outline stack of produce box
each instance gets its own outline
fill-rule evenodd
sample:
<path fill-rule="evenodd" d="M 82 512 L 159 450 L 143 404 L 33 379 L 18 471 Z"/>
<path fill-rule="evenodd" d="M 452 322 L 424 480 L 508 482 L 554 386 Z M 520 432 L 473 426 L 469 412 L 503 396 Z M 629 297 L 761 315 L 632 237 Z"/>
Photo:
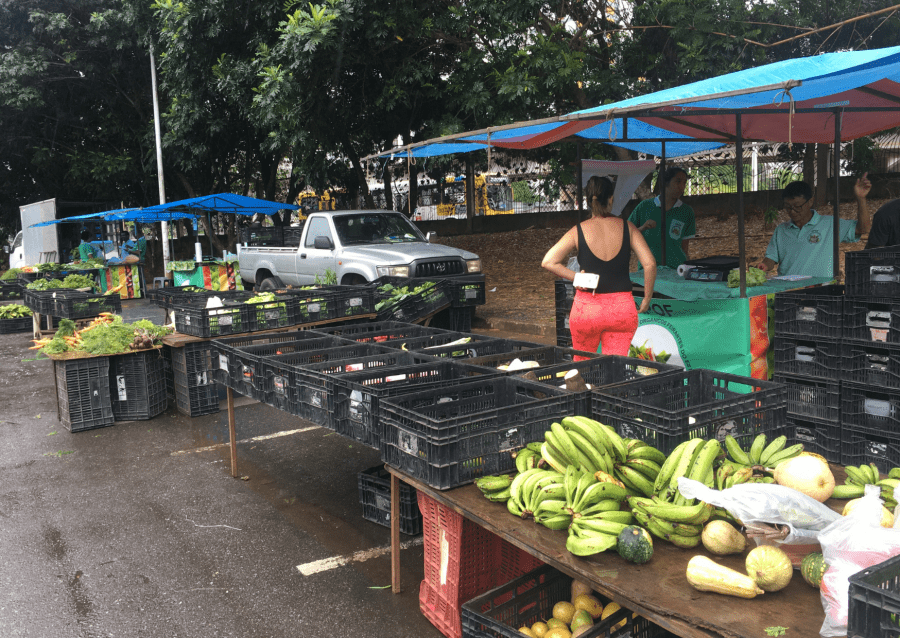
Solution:
<path fill-rule="evenodd" d="M 843 425 L 842 462 L 845 466 L 873 462 L 884 472 L 900 464 L 900 246 L 847 253 L 842 356 L 839 367 L 843 382 L 841 394 L 841 417 Z"/>
<path fill-rule="evenodd" d="M 788 438 L 791 444 L 802 443 L 806 450 L 822 454 L 829 462 L 841 463 L 841 406 L 842 380 L 841 363 L 844 329 L 844 286 L 832 285 L 782 293 L 775 296 L 775 381 L 784 384 L 787 390 Z"/>

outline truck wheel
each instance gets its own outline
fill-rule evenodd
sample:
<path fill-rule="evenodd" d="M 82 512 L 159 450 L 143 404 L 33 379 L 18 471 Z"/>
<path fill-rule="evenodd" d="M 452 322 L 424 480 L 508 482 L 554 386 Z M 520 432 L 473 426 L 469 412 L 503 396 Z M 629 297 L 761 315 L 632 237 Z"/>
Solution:
<path fill-rule="evenodd" d="M 278 289 L 278 285 L 274 278 L 265 278 L 259 285 L 257 289 L 261 292 L 269 291 L 273 291 Z"/>
<path fill-rule="evenodd" d="M 361 285 L 367 283 L 366 279 L 360 275 L 354 274 L 350 274 L 344 276 L 341 281 L 341 285 Z"/>

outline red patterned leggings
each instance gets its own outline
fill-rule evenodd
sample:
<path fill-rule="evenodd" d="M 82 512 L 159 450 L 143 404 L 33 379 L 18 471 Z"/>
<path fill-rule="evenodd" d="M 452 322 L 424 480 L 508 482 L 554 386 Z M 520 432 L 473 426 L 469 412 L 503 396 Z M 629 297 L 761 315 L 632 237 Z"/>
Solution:
<path fill-rule="evenodd" d="M 602 345 L 602 354 L 609 354 L 627 356 L 630 344 L 638 326 L 638 313 L 632 294 L 628 292 L 600 294 L 595 294 L 577 289 L 570 315 L 569 324 L 574 349 L 597 353 L 598 346 Z M 577 361 L 585 357 L 576 357 Z"/>

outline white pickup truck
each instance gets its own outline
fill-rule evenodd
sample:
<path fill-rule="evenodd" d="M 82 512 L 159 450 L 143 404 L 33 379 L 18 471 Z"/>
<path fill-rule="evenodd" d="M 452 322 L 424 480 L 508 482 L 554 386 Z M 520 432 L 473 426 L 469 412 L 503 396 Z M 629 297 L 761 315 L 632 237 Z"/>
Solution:
<path fill-rule="evenodd" d="M 402 214 L 390 211 L 323 211 L 309 214 L 298 246 L 275 247 L 267 246 L 238 246 L 241 277 L 245 284 L 253 283 L 257 290 L 273 290 L 289 285 L 306 285 L 315 283 L 316 277 L 323 279 L 327 271 L 334 272 L 339 285 L 351 285 L 365 283 L 382 276 L 411 277 L 443 277 L 464 276 L 481 272 L 481 261 L 477 255 L 463 250 L 432 243 Z"/>

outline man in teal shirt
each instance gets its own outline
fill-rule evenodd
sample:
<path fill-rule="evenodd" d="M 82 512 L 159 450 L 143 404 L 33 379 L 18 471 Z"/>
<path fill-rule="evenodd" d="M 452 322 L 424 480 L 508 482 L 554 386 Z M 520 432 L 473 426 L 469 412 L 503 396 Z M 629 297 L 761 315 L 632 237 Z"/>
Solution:
<path fill-rule="evenodd" d="M 766 256 L 757 267 L 768 272 L 778 265 L 779 275 L 803 275 L 815 277 L 833 277 L 833 243 L 834 221 L 832 216 L 824 216 L 812 209 L 812 188 L 804 182 L 798 181 L 787 185 L 783 192 L 783 203 L 791 221 L 780 224 L 775 230 L 766 251 Z M 840 243 L 858 242 L 861 236 L 867 234 L 870 228 L 870 221 L 865 201 L 868 181 L 865 174 L 855 183 L 854 190 L 857 201 L 857 220 L 839 220 Z"/>
<path fill-rule="evenodd" d="M 661 264 L 662 256 L 661 232 L 657 229 L 662 222 L 661 197 L 646 199 L 636 206 L 628 218 L 644 236 L 658 264 L 675 269 L 688 259 L 688 241 L 696 236 L 696 227 L 694 211 L 681 201 L 688 177 L 686 171 L 679 167 L 670 167 L 662 176 L 663 187 L 660 192 L 664 193 L 666 207 L 666 227 L 665 238 L 666 255 L 665 264 Z"/>

